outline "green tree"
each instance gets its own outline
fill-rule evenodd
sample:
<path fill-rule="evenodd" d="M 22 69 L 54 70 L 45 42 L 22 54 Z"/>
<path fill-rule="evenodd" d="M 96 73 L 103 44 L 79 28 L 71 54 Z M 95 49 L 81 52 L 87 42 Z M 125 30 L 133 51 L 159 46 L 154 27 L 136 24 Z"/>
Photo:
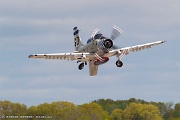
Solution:
<path fill-rule="evenodd" d="M 78 110 L 77 112 L 78 116 L 78 120 L 104 120 L 109 119 L 109 116 L 107 112 L 103 110 L 101 106 L 99 104 L 95 103 L 91 103 L 89 104 L 85 104 L 78 106 Z"/>
<path fill-rule="evenodd" d="M 118 108 L 115 101 L 114 101 L 110 99 L 105 99 L 107 100 L 103 99 L 101 99 L 97 100 L 93 101 L 93 102 L 98 104 L 102 106 L 102 108 L 110 114 L 111 114 L 114 109 Z"/>
<path fill-rule="evenodd" d="M 93 102 L 97 103 L 102 106 L 104 110 L 106 110 L 110 115 L 114 109 L 118 108 L 122 110 L 123 110 L 131 103 L 138 103 L 147 104 L 149 103 L 145 101 L 140 99 L 131 98 L 128 100 L 119 100 L 115 101 L 110 99 L 106 99 L 105 101 L 105 99 L 101 99 L 93 101 Z"/>
<path fill-rule="evenodd" d="M 37 108 L 36 113 L 37 111 L 36 115 L 39 116 L 48 116 L 52 115 L 51 111 L 50 110 L 50 104 L 48 103 L 44 103 L 37 106 Z"/>
<path fill-rule="evenodd" d="M 36 106 L 32 106 L 27 109 L 27 114 L 25 115 L 32 116 L 37 116 L 38 115 L 38 111 Z"/>
<path fill-rule="evenodd" d="M 5 100 L 6 101 L 0 101 L 0 118 L 4 118 L 5 116 L 6 120 L 12 119 L 8 117 L 12 116 L 17 116 L 15 117 L 26 115 L 27 110 L 27 106 L 23 104 L 17 103 L 13 103 L 9 101 Z M 23 117 L 22 120 L 24 120 Z"/>
<path fill-rule="evenodd" d="M 16 116 L 25 116 L 27 112 L 27 106 L 23 104 L 17 103 L 13 103 L 11 106 L 11 110 L 10 114 Z"/>
<path fill-rule="evenodd" d="M 11 109 L 12 109 L 12 105 L 13 103 L 9 101 L 5 100 L 6 101 L 0 101 L 0 109 L 1 113 L 0 114 L 1 116 L 5 116 L 10 115 Z"/>
<path fill-rule="evenodd" d="M 158 107 L 152 105 L 137 103 L 139 104 L 135 103 L 131 103 L 124 111 L 124 118 L 128 120 L 159 120 L 163 119 L 161 117 L 160 110 L 159 112 Z"/>
<path fill-rule="evenodd" d="M 50 108 L 52 115 L 55 120 L 75 120 L 77 119 L 76 108 L 76 107 L 73 103 L 69 102 L 54 102 L 50 104 Z"/>
<path fill-rule="evenodd" d="M 113 111 L 110 116 L 111 120 L 122 120 L 123 111 L 122 110 L 117 108 L 118 109 L 113 110 Z"/>
<path fill-rule="evenodd" d="M 175 104 L 175 108 L 173 112 L 173 117 L 178 118 L 180 118 L 180 103 L 176 103 L 178 104 Z"/>
<path fill-rule="evenodd" d="M 170 120 L 180 120 L 180 118 L 169 118 L 171 119 L 167 119 Z"/>

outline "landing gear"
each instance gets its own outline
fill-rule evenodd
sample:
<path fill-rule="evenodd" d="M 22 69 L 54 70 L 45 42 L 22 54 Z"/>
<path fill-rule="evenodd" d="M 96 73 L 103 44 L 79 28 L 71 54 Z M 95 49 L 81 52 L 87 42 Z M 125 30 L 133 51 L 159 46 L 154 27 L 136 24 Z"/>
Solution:
<path fill-rule="evenodd" d="M 86 64 L 87 66 L 87 62 L 85 61 L 86 62 L 81 62 L 83 63 L 79 64 L 78 69 L 81 70 L 83 69 Z M 77 61 L 77 63 L 80 62 L 82 61 Z"/>
<path fill-rule="evenodd" d="M 84 67 L 84 63 L 81 63 L 78 68 L 80 69 L 78 70 L 82 70 Z"/>
<path fill-rule="evenodd" d="M 122 61 L 118 60 L 116 62 L 116 66 L 118 67 L 122 67 L 123 65 Z"/>

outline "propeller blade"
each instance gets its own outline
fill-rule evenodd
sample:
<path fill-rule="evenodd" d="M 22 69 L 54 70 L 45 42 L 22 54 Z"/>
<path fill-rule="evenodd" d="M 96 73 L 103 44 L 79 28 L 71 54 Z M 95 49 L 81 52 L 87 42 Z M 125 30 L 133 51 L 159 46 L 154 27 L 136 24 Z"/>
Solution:
<path fill-rule="evenodd" d="M 93 32 L 91 36 L 91 38 L 95 38 L 93 37 L 100 31 L 97 27 Z"/>
<path fill-rule="evenodd" d="M 112 33 L 110 38 L 113 40 L 115 40 L 118 36 L 122 34 L 123 32 L 120 28 L 114 25 L 113 24 L 113 28 Z"/>

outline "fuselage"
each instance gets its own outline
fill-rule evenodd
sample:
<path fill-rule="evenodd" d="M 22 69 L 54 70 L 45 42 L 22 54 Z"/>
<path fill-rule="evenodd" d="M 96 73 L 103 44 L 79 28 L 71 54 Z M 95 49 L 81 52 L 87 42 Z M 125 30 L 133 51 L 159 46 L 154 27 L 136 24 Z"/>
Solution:
<path fill-rule="evenodd" d="M 101 56 L 104 55 L 104 54 L 109 52 L 109 50 L 113 45 L 113 41 L 110 39 L 106 37 L 105 38 L 102 34 L 98 34 L 93 38 L 89 38 L 86 44 L 87 45 L 84 45 L 80 47 L 79 48 L 78 50 L 79 52 L 88 53 L 86 52 L 91 53 L 96 53 Z"/>

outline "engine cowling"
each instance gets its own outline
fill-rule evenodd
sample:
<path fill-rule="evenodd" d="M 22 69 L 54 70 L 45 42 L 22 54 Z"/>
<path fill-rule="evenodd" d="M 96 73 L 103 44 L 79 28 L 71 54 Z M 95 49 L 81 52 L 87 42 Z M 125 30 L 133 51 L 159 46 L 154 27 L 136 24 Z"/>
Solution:
<path fill-rule="evenodd" d="M 110 39 L 102 39 L 98 41 L 97 45 L 99 50 L 105 52 L 103 53 L 108 53 L 110 48 L 113 47 L 113 41 Z"/>
<path fill-rule="evenodd" d="M 102 59 L 100 61 L 99 59 L 95 60 L 94 65 L 101 65 L 109 61 L 109 58 L 107 57 L 102 57 Z"/>
<path fill-rule="evenodd" d="M 103 44 L 105 48 L 110 49 L 112 46 L 113 48 L 113 41 L 111 39 L 107 39 L 103 41 L 105 42 Z"/>

